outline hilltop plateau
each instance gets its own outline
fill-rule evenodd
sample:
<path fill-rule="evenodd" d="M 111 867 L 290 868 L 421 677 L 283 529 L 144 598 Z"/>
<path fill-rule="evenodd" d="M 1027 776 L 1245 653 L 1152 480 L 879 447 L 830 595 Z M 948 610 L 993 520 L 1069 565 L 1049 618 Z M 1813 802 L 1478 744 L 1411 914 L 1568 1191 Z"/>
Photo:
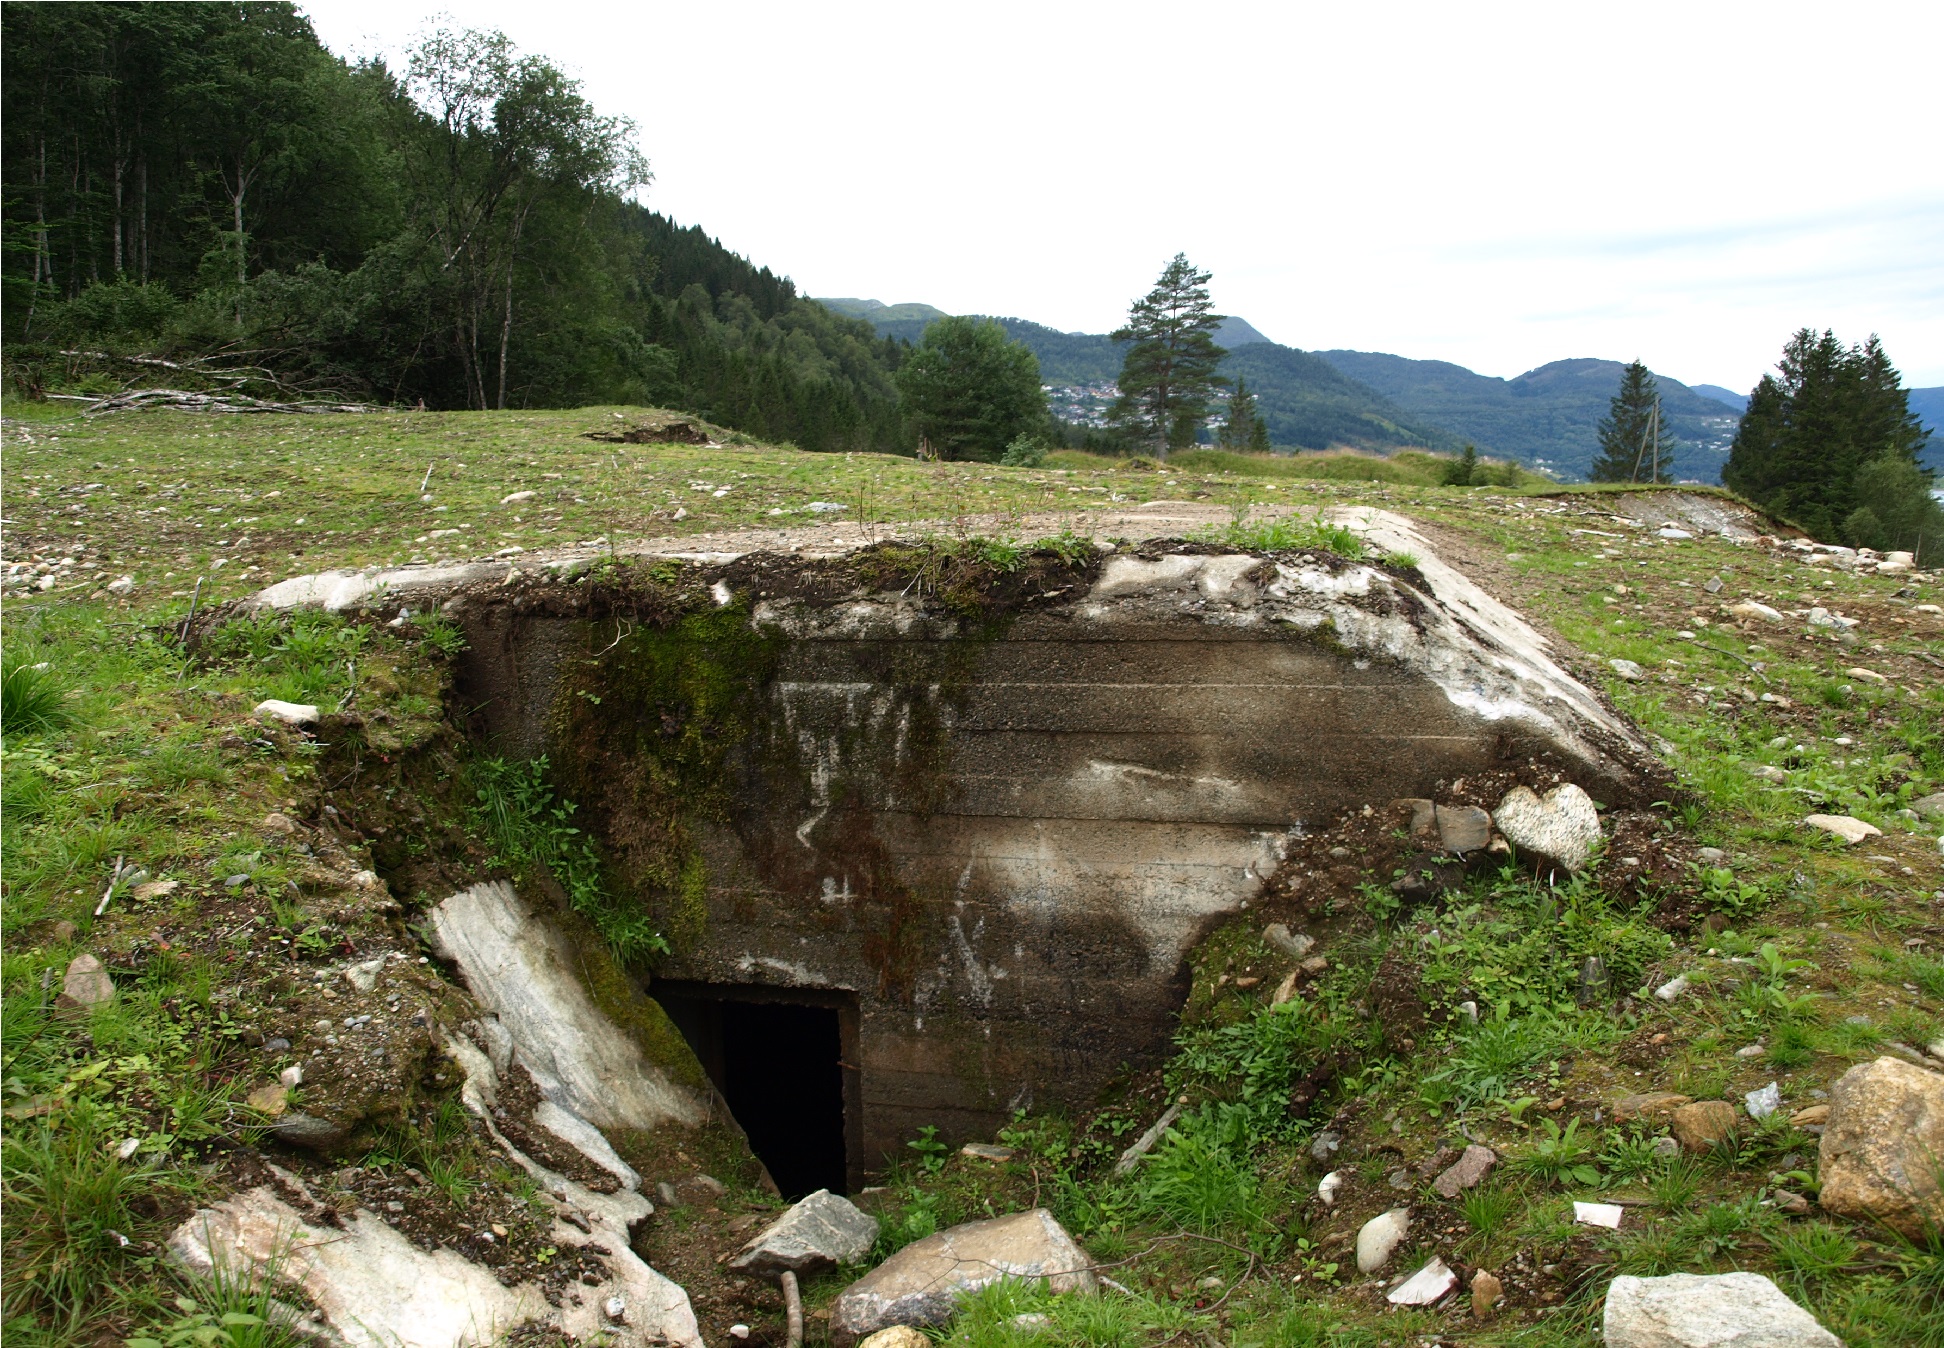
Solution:
<path fill-rule="evenodd" d="M 1055 1287 L 1003 1282 L 926 1312 L 953 1344 L 1598 1344 L 1639 1278 L 1757 1272 L 1854 1348 L 1944 1340 L 1938 1194 L 1856 1121 L 1897 1098 L 1944 1119 L 1944 581 L 1902 559 L 1810 544 L 1722 491 L 1440 486 L 1430 457 L 1187 455 L 1165 466 L 1063 453 L 1038 469 L 790 449 L 692 417 L 619 405 L 565 411 L 91 415 L 10 397 L 5 597 L 6 1309 L 21 1341 L 115 1342 L 259 1316 L 264 1344 L 364 1334 L 409 1300 L 423 1341 L 589 1342 L 784 1345 L 792 1330 L 765 1228 L 817 1187 L 851 1195 L 798 1273 L 804 1342 L 849 1345 L 896 1270 L 866 1271 L 957 1224 L 1042 1208 Z M 921 861 L 965 855 L 935 886 Z M 1087 845 L 1026 845 L 1035 827 Z"/>

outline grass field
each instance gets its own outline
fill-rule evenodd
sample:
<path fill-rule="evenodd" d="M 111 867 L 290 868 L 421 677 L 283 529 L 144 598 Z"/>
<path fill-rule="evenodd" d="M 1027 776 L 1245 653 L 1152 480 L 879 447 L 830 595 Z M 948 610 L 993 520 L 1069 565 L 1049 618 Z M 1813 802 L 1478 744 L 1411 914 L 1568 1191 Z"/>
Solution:
<path fill-rule="evenodd" d="M 193 1317 L 247 1312 L 250 1297 L 177 1282 L 156 1244 L 189 1208 L 236 1185 L 246 1148 L 263 1145 L 251 1027 L 285 1000 L 316 996 L 303 971 L 404 929 L 358 896 L 368 850 L 308 848 L 260 826 L 269 811 L 313 815 L 323 792 L 319 751 L 251 719 L 263 696 L 356 709 L 368 729 L 367 771 L 407 746 L 438 745 L 462 776 L 469 760 L 442 701 L 453 634 L 435 624 L 400 630 L 304 615 L 237 626 L 191 658 L 172 635 L 192 601 L 207 607 L 304 571 L 819 520 L 954 522 L 1067 513 L 1076 532 L 1107 503 L 1188 498 L 1216 506 L 1376 504 L 1422 521 L 1447 559 L 1568 643 L 1561 658 L 1637 720 L 1680 779 L 1665 823 L 1724 857 L 1681 881 L 1681 899 L 1715 921 L 1674 933 L 1653 925 L 1653 906 L 1488 875 L 1426 910 L 1351 913 L 1305 1022 L 1224 976 L 1273 960 L 1250 929 L 1221 932 L 1197 958 L 1190 1019 L 1166 1084 L 1208 1106 L 1143 1172 L 1117 1180 L 1101 1162 L 1150 1118 L 1110 1107 L 1080 1119 L 1025 1115 L 1006 1133 L 1018 1156 L 997 1168 L 920 1145 L 887 1182 L 883 1247 L 1001 1204 L 1048 1203 L 1130 1293 L 1055 1305 L 1007 1288 L 969 1306 L 948 1337 L 981 1348 L 1214 1342 L 1243 1346 L 1598 1342 L 1598 1299 L 1612 1273 L 1763 1269 L 1853 1345 L 1944 1344 L 1944 1253 L 1819 1211 L 1785 1215 L 1774 1191 L 1816 1192 L 1815 1140 L 1786 1122 L 1853 1063 L 1944 1037 L 1944 825 L 1909 808 L 1944 785 L 1944 590 L 1938 576 L 1858 576 L 1759 545 L 1662 537 L 1608 519 L 1601 495 L 1550 486 L 1439 488 L 1433 462 L 1328 454 L 1267 462 L 1204 451 L 1149 469 L 1067 453 L 1035 471 L 771 448 L 608 444 L 584 436 L 627 424 L 632 411 L 225 418 L 157 412 L 89 420 L 13 401 L 6 405 L 4 667 L 5 1312 L 20 1343 L 116 1343 L 139 1331 L 191 1336 Z M 1499 1318 L 1389 1309 L 1344 1252 L 1353 1221 L 1395 1201 L 1421 1212 L 1404 1269 L 1431 1255 L 1505 1271 L 1516 1298 Z M 1380 1042 L 1353 1015 L 1385 953 L 1440 931 L 1433 973 L 1508 1009 L 1473 1032 L 1441 1030 L 1408 1047 Z M 432 1225 L 514 1188 L 460 1123 L 431 1110 L 362 1162 L 375 1175 L 434 1175 L 410 1199 Z M 1352 1057 L 1336 1089 L 1359 1119 L 1344 1206 L 1316 1205 L 1312 1133 L 1248 1084 L 1265 1062 L 1292 1071 L 1329 1042 Z M 1733 1101 L 1773 1080 L 1787 1107 L 1731 1150 L 1670 1163 L 1652 1151 L 1653 1128 L 1612 1124 L 1618 1094 L 1664 1089 Z M 1488 1140 L 1506 1159 L 1494 1181 L 1458 1203 L 1430 1198 L 1414 1166 L 1465 1135 Z M 84 949 L 108 959 L 125 993 L 92 1014 L 58 1005 L 63 970 Z M 1630 975 L 1625 1006 L 1583 1012 L 1571 988 L 1581 950 L 1601 950 Z M 1809 811 L 1852 814 L 1884 832 L 1851 849 L 1800 826 Z M 1791 613 L 1818 606 L 1858 620 L 1846 630 L 1733 616 L 1741 598 Z M 1628 1201 L 1621 1231 L 1574 1227 L 1572 1199 Z M 497 843 L 455 805 L 442 815 L 483 860 Z M 1679 974 L 1693 991 L 1669 1005 L 1640 993 Z M 756 1210 L 762 1195 L 738 1187 L 724 1211 Z M 280 1341 L 239 1321 L 234 1344 Z M 812 1310 L 844 1282 L 813 1283 Z"/>

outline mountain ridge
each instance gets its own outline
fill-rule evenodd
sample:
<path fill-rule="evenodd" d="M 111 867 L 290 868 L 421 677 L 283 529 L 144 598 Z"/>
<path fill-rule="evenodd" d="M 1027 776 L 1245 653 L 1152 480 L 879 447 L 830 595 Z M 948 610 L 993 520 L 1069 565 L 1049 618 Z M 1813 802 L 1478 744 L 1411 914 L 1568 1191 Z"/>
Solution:
<path fill-rule="evenodd" d="M 1217 338 L 1229 350 L 1222 372 L 1247 379 L 1277 447 L 1296 449 L 1424 447 L 1454 451 L 1468 441 L 1488 455 L 1510 458 L 1570 478 L 1585 478 L 1597 453 L 1597 431 L 1624 368 L 1620 361 L 1583 357 L 1551 362 L 1509 379 L 1483 375 L 1455 363 L 1344 349 L 1308 352 L 1273 342 L 1242 318 L 1226 318 Z M 1739 417 L 1731 390 L 1709 385 L 1707 393 L 1657 374 L 1668 429 L 1675 439 L 1675 476 L 1718 483 Z M 997 317 L 1010 336 L 1034 350 L 1049 386 L 1111 384 L 1120 371 L 1121 349 L 1105 334 L 1066 333 L 1019 317 Z M 879 335 L 916 342 L 941 311 L 925 304 L 886 305 L 874 300 L 837 299 L 817 301 L 872 323 Z"/>

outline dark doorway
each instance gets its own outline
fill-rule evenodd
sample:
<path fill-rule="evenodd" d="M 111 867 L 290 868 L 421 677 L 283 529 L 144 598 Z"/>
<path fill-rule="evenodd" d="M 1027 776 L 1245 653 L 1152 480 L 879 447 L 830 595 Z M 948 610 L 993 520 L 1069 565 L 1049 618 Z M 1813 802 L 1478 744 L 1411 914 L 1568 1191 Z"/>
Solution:
<path fill-rule="evenodd" d="M 845 1042 L 854 1036 L 855 1012 L 842 995 L 791 993 L 817 997 L 817 1002 L 783 1001 L 770 989 L 656 982 L 650 990 L 686 1038 L 784 1197 L 793 1200 L 823 1187 L 837 1193 L 849 1192 L 846 1094 Z"/>

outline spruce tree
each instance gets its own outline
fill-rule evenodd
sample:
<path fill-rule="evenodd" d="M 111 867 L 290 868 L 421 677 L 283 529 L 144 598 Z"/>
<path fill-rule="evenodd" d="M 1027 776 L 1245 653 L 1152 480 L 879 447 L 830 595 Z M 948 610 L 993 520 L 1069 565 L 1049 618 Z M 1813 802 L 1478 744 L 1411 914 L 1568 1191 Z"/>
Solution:
<path fill-rule="evenodd" d="M 1267 429 L 1258 412 L 1256 395 L 1248 388 L 1245 380 L 1238 377 L 1228 402 L 1226 419 L 1216 441 L 1221 447 L 1236 451 L 1267 450 Z"/>
<path fill-rule="evenodd" d="M 1644 364 L 1637 360 L 1625 366 L 1618 391 L 1611 401 L 1609 411 L 1598 427 L 1600 451 L 1591 468 L 1590 477 L 1595 482 L 1658 482 L 1671 480 L 1673 438 L 1657 414 L 1658 395 L 1657 382 Z"/>
<path fill-rule="evenodd" d="M 1158 457 L 1165 458 L 1168 449 L 1193 445 L 1199 426 L 1208 414 L 1213 392 L 1227 381 L 1215 371 L 1226 351 L 1215 343 L 1212 334 L 1224 315 L 1214 314 L 1206 285 L 1212 274 L 1196 270 L 1184 254 L 1177 254 L 1164 270 L 1153 291 L 1131 306 L 1128 323 L 1110 336 L 1115 342 L 1128 344 L 1119 381 L 1120 395 L 1109 416 L 1133 443 L 1152 446 Z"/>
<path fill-rule="evenodd" d="M 1926 437 L 1920 422 L 1910 411 L 1900 377 L 1875 335 L 1861 346 L 1843 347 L 1828 329 L 1819 335 L 1806 327 L 1789 339 L 1775 374 L 1764 375 L 1751 396 L 1722 474 L 1725 485 L 1826 541 L 1844 537 L 1844 526 L 1866 502 L 1859 499 L 1858 478 L 1864 466 L 1881 458 L 1913 465 Z M 1870 520 L 1858 520 L 1859 529 L 1868 533 Z M 1880 517 L 1881 499 L 1868 503 Z"/>
<path fill-rule="evenodd" d="M 1273 450 L 1269 429 L 1265 419 L 1258 409 L 1254 417 L 1250 431 L 1248 449 L 1252 452 L 1267 454 Z"/>

